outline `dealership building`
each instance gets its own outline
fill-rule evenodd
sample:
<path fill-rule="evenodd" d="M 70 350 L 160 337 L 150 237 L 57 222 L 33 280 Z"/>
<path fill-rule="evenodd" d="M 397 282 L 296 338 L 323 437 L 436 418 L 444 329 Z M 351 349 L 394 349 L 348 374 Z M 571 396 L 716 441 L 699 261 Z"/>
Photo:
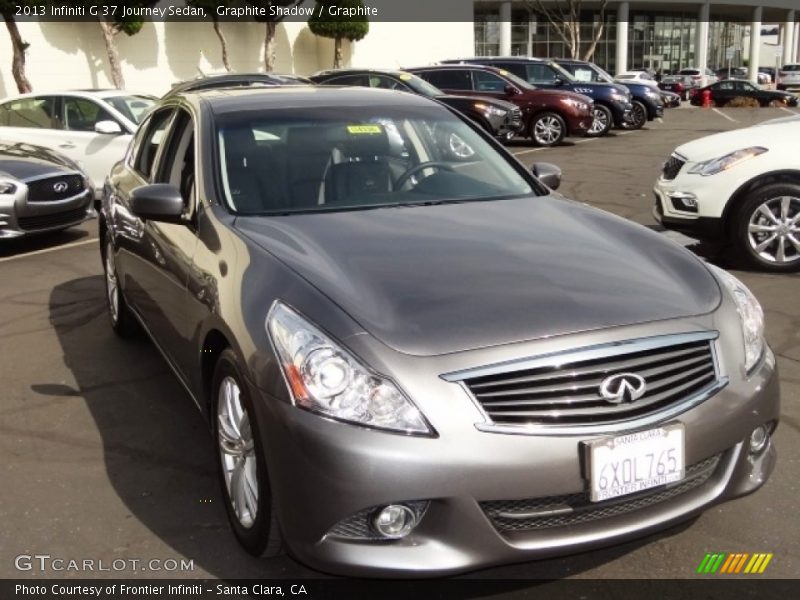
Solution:
<path fill-rule="evenodd" d="M 800 60 L 799 0 L 723 0 L 708 3 L 688 0 L 610 0 L 606 6 L 602 31 L 592 59 L 612 73 L 633 68 L 671 69 L 703 65 L 714 68 L 746 65 L 771 66 Z M 529 9 L 537 3 L 524 0 L 434 0 L 407 0 L 391 3 L 395 14 L 414 15 L 430 21 L 402 22 L 372 19 L 369 34 L 359 42 L 345 44 L 344 61 L 349 66 L 395 68 L 429 64 L 442 59 L 483 55 L 524 55 L 544 57 L 565 57 L 570 51 L 546 17 Z M 173 83 L 223 69 L 219 42 L 209 20 L 197 22 L 148 22 L 135 36 L 115 36 L 127 89 L 162 95 Z M 27 73 L 36 93 L 62 89 L 110 87 L 111 75 L 98 22 L 31 21 L 19 22 L 21 35 L 27 43 Z M 276 71 L 309 74 L 332 66 L 333 41 L 313 35 L 304 21 L 285 21 L 278 26 L 276 36 Z M 250 19 L 220 24 L 228 41 L 231 64 L 235 71 L 263 70 L 264 24 Z M 11 41 L 0 27 L 0 98 L 17 93 L 11 70 Z M 596 0 L 583 0 L 581 19 L 582 53 L 600 22 Z M 764 38 L 762 28 L 777 28 L 777 34 Z M 387 0 L 364 0 L 379 7 Z"/>

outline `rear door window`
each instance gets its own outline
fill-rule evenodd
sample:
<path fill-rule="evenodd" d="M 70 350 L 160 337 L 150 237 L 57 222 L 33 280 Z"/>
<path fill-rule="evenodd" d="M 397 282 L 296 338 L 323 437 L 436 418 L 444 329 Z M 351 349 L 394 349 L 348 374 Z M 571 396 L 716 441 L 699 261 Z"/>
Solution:
<path fill-rule="evenodd" d="M 449 70 L 429 71 L 419 75 L 437 87 L 443 89 L 471 91 L 472 89 L 472 81 L 470 75 L 470 71 L 466 69 L 462 70 Z"/>
<path fill-rule="evenodd" d="M 52 96 L 25 98 L 8 102 L 0 106 L 0 125 L 15 127 L 55 129 L 59 129 L 56 108 L 56 97 Z"/>

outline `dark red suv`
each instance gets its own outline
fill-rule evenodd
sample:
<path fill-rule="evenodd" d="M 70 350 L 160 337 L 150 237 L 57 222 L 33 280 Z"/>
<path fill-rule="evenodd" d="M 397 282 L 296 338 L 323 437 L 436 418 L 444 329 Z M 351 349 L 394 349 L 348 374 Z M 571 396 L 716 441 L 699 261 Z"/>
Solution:
<path fill-rule="evenodd" d="M 512 102 L 521 108 L 524 125 L 523 132 L 539 146 L 553 146 L 559 144 L 568 135 L 585 135 L 591 127 L 593 120 L 593 100 L 587 96 L 567 91 L 539 89 L 506 70 L 488 66 L 465 64 L 453 65 L 439 65 L 406 69 L 448 93 L 463 95 L 487 96 Z"/>

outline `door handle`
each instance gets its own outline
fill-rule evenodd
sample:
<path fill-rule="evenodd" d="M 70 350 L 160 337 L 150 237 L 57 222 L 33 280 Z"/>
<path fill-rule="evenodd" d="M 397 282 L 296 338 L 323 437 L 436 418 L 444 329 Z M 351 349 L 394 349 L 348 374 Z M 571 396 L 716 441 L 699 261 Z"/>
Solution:
<path fill-rule="evenodd" d="M 72 142 L 66 142 L 62 144 L 59 144 L 58 147 L 60 148 L 64 148 L 71 149 L 76 147 L 76 145 Z"/>

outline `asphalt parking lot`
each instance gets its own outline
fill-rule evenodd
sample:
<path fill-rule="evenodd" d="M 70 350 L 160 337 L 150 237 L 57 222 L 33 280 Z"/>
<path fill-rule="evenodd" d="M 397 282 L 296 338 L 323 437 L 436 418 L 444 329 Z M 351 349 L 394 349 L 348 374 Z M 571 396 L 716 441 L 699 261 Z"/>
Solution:
<path fill-rule="evenodd" d="M 114 336 L 107 322 L 95 222 L 57 235 L 0 244 L 0 380 L 3 386 L 0 409 L 0 578 L 143 576 L 137 562 L 114 572 L 18 571 L 14 557 L 24 554 L 43 554 L 74 560 L 192 560 L 194 569 L 149 571 L 146 577 L 291 578 L 323 576 L 286 557 L 258 561 L 241 550 L 229 530 L 215 474 L 212 447 L 203 419 L 151 344 L 144 339 L 126 343 Z M 639 541 L 570 557 L 509 566 L 473 573 L 471 577 L 504 578 L 690 578 L 706 552 L 770 552 L 775 555 L 763 577 L 797 578 L 800 574 L 799 467 L 800 457 L 800 277 L 737 271 L 724 247 L 702 247 L 681 236 L 666 234 L 742 278 L 758 296 L 766 311 L 768 339 L 779 358 L 783 397 L 783 419 L 776 435 L 780 463 L 766 487 L 753 496 L 713 508 L 689 523 Z M 652 123 L 638 132 L 618 132 L 604 139 L 573 139 L 555 149 L 539 149 L 519 143 L 510 148 L 526 163 L 549 161 L 563 168 L 563 194 L 652 227 L 652 185 L 663 162 L 675 146 L 695 138 L 795 112 L 788 109 L 679 109 L 669 110 L 663 123 Z"/>

